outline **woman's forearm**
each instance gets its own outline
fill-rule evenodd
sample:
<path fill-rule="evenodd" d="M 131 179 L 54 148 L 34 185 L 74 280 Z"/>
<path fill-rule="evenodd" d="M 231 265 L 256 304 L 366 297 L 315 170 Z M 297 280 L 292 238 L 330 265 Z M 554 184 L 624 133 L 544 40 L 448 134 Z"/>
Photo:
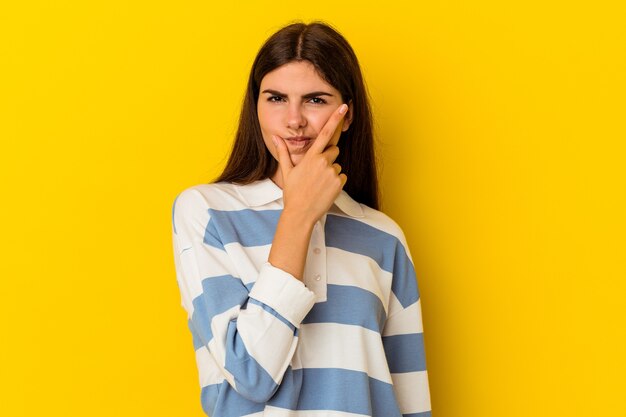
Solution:
<path fill-rule="evenodd" d="M 312 232 L 315 222 L 306 217 L 303 213 L 296 211 L 291 211 L 283 210 L 279 219 L 268 260 L 272 265 L 285 271 L 291 274 L 299 280 L 303 281 L 303 273 Z"/>

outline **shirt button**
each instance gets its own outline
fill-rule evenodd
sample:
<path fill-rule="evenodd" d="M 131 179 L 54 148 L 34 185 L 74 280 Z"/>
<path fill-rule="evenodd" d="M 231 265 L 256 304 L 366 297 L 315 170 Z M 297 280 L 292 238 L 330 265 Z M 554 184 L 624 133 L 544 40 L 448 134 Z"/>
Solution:
<path fill-rule="evenodd" d="M 318 254 L 322 251 L 318 248 L 315 248 L 314 251 L 315 254 Z"/>
<path fill-rule="evenodd" d="M 321 277 L 318 273 L 316 276 L 315 274 L 315 280 L 318 281 L 322 278 Z"/>

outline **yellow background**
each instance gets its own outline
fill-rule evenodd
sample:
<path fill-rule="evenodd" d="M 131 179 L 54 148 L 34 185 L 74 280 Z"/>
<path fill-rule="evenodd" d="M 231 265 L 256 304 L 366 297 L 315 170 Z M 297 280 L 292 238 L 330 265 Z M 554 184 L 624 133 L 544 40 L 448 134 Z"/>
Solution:
<path fill-rule="evenodd" d="M 176 283 L 171 244 L 171 207 L 175 195 L 185 187 L 212 180 L 224 165 L 234 132 L 247 75 L 257 50 L 271 33 L 295 19 L 322 19 L 336 26 L 352 44 L 362 65 L 373 102 L 382 165 L 383 209 L 404 228 L 415 263 L 422 296 L 426 349 L 435 417 L 570 416 L 625 416 L 626 265 L 626 183 L 625 179 L 626 15 L 618 2 L 525 1 L 411 2 L 238 2 L 231 6 L 206 2 L 111 1 L 4 2 L 0 8 L 0 167 L 2 178 L 2 249 L 0 301 L 0 416 L 202 416 L 192 344 Z"/>

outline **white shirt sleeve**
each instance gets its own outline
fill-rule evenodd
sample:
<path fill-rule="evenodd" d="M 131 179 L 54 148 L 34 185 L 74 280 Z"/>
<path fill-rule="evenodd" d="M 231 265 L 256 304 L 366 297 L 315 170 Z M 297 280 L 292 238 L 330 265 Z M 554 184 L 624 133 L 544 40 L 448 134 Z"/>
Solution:
<path fill-rule="evenodd" d="M 197 348 L 207 349 L 223 376 L 238 393 L 252 401 L 264 403 L 270 399 L 277 389 L 294 354 L 298 340 L 298 329 L 302 321 L 315 303 L 315 294 L 291 274 L 266 262 L 261 266 L 250 292 L 237 273 L 236 264 L 241 261 L 242 251 L 238 251 L 236 259 L 221 242 L 220 237 L 207 226 L 210 219 L 209 208 L 205 198 L 195 189 L 187 189 L 180 193 L 173 204 L 172 229 L 176 272 L 182 305 L 188 314 L 189 324 Z"/>

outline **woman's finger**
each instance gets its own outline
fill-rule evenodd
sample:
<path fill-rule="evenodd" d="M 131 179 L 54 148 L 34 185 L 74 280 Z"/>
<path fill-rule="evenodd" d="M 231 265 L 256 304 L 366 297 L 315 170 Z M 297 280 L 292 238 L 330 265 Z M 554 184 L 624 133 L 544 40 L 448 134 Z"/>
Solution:
<path fill-rule="evenodd" d="M 341 182 L 341 186 L 343 189 L 343 187 L 347 181 L 347 175 L 343 173 L 339 174 L 339 176 Z"/>
<path fill-rule="evenodd" d="M 307 154 L 312 153 L 321 154 L 328 144 L 330 140 L 334 137 L 340 123 L 348 109 L 347 104 L 342 104 L 332 114 L 312 144 Z"/>
<path fill-rule="evenodd" d="M 339 154 L 339 150 L 338 146 L 333 145 L 329 145 L 324 151 L 322 155 L 327 159 L 329 165 L 331 165 L 337 158 Z"/>

